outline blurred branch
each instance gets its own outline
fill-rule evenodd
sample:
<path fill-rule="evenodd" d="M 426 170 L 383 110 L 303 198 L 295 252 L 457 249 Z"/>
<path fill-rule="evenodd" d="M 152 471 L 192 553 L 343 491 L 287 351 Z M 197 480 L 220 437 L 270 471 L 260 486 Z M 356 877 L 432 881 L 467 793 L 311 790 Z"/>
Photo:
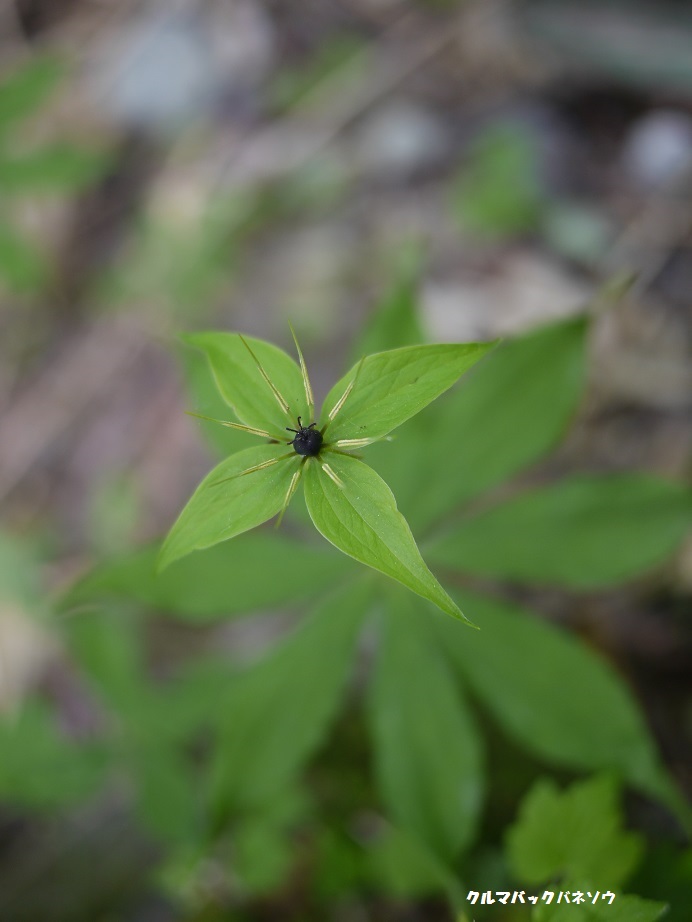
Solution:
<path fill-rule="evenodd" d="M 240 143 L 221 171 L 217 181 L 219 185 L 242 185 L 283 176 L 305 165 L 332 143 L 358 118 L 392 92 L 450 44 L 457 40 L 457 32 L 446 18 L 436 30 L 431 30 L 428 23 L 423 24 L 418 12 L 406 12 L 377 39 L 378 52 L 371 69 L 367 70 L 358 85 L 335 96 L 330 95 L 328 112 L 322 113 L 320 119 L 291 116 L 275 122 Z M 402 42 L 407 48 L 408 54 L 402 54 Z"/>
<path fill-rule="evenodd" d="M 0 469 L 0 499 L 6 497 L 43 457 L 53 442 L 67 430 L 92 406 L 105 398 L 134 364 L 147 341 L 136 321 L 120 317 L 105 319 L 93 324 L 67 343 L 61 353 L 31 384 L 0 420 L 0 442 L 3 446 L 3 457 Z"/>

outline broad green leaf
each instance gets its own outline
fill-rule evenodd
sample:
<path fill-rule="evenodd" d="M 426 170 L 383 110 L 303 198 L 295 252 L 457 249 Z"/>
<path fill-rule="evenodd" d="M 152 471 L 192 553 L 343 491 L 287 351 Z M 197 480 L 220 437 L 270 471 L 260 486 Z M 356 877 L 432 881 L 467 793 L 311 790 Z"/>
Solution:
<path fill-rule="evenodd" d="M 134 729 L 140 741 L 146 744 L 152 740 L 164 745 L 183 746 L 188 751 L 190 741 L 197 741 L 215 725 L 219 700 L 224 695 L 235 678 L 236 670 L 235 664 L 231 664 L 223 651 L 219 650 L 217 654 L 197 656 L 178 671 L 175 676 L 155 685 L 149 685 L 147 697 L 141 696 L 139 712 L 132 715 L 136 724 Z"/>
<path fill-rule="evenodd" d="M 68 592 L 62 603 L 64 608 L 104 598 L 120 598 L 133 600 L 154 608 L 194 620 L 207 619 L 287 605 L 311 597 L 346 577 L 355 565 L 323 544 L 313 545 L 292 540 L 280 534 L 257 532 L 237 536 L 231 543 L 223 543 L 199 552 L 192 557 L 177 561 L 160 574 L 156 572 L 158 546 L 152 546 L 97 567 Z"/>
<path fill-rule="evenodd" d="M 530 922 L 656 922 L 660 919 L 668 919 L 666 904 L 643 899 L 636 895 L 616 893 L 612 904 L 600 891 L 590 891 L 586 885 L 573 882 L 569 888 L 570 892 L 582 892 L 585 902 L 556 905 L 557 895 L 551 905 L 539 905 L 532 909 Z"/>
<path fill-rule="evenodd" d="M 137 811 L 149 829 L 164 841 L 188 844 L 199 822 L 200 799 L 196 792 L 196 778 L 180 752 L 169 746 L 162 746 L 155 740 L 152 744 L 139 747 L 130 755 L 130 765 L 136 790 Z"/>
<path fill-rule="evenodd" d="M 431 409 L 421 421 L 430 425 L 424 439 L 413 432 L 417 461 L 412 465 L 407 494 L 407 511 L 422 524 L 434 523 L 451 509 L 504 480 L 536 460 L 562 436 L 581 396 L 585 370 L 585 320 L 579 317 L 548 327 L 515 340 L 504 342 L 447 398 Z"/>
<path fill-rule="evenodd" d="M 434 562 L 460 570 L 513 580 L 562 585 L 580 589 L 609 585 L 630 578 L 662 562 L 673 552 L 692 524 L 692 495 L 687 488 L 646 475 L 621 474 L 604 476 L 575 476 L 546 487 L 535 489 L 460 522 L 451 533 L 430 547 L 429 556 Z"/>
<path fill-rule="evenodd" d="M 234 826 L 233 847 L 233 870 L 241 885 L 244 894 L 261 895 L 269 895 L 277 890 L 288 878 L 291 868 L 296 862 L 296 844 L 288 830 L 275 822 L 273 817 L 266 818 L 263 814 L 249 816 Z"/>
<path fill-rule="evenodd" d="M 287 879 L 292 869 L 299 865 L 304 858 L 306 848 L 314 860 L 315 843 L 310 838 L 301 843 L 296 842 L 295 830 L 303 825 L 312 816 L 314 809 L 312 799 L 299 782 L 284 789 L 269 802 L 262 804 L 259 810 L 234 818 L 232 834 L 232 867 L 244 896 L 268 895 L 277 890 Z"/>
<path fill-rule="evenodd" d="M 594 888 L 611 889 L 622 887 L 641 858 L 644 849 L 641 836 L 622 830 L 622 814 L 619 808 L 617 786 L 612 778 L 601 776 L 577 783 L 561 792 L 551 779 L 541 779 L 533 786 L 522 802 L 517 819 L 507 832 L 506 841 L 507 853 L 513 875 L 523 882 L 536 885 L 556 879 L 585 881 Z"/>
<path fill-rule="evenodd" d="M 18 714 L 4 715 L 0 720 L 0 797 L 3 801 L 38 809 L 49 809 L 84 800 L 93 794 L 102 781 L 105 768 L 105 753 L 101 748 L 91 745 L 78 745 L 69 741 L 60 730 L 52 716 L 38 702 L 28 702 Z"/>
<path fill-rule="evenodd" d="M 256 436 L 221 425 L 213 420 L 229 420 L 228 405 L 221 396 L 215 382 L 208 362 L 204 354 L 198 350 L 182 346 L 178 351 L 178 357 L 182 365 L 190 410 L 211 419 L 195 419 L 191 421 L 199 429 L 214 452 L 224 458 L 236 452 L 257 444 Z"/>
<path fill-rule="evenodd" d="M 458 880 L 449 867 L 427 848 L 418 836 L 408 833 L 397 827 L 389 827 L 384 833 L 368 850 L 368 864 L 376 881 L 389 895 L 408 900 L 445 892 L 453 904 L 462 904 L 465 894 Z"/>
<path fill-rule="evenodd" d="M 335 484 L 320 467 L 319 462 L 307 464 L 304 476 L 305 493 L 308 510 L 316 529 L 329 541 L 346 554 L 398 581 L 454 617 L 472 625 L 444 590 L 424 563 L 408 525 L 398 509 L 393 493 L 376 472 L 354 457 L 327 452 L 328 463 L 342 485 Z"/>
<path fill-rule="evenodd" d="M 194 781 L 187 754 L 190 742 L 199 739 L 202 732 L 210 729 L 221 689 L 225 691 L 232 676 L 226 663 L 222 671 L 206 661 L 200 661 L 180 679 L 170 680 L 160 688 L 146 683 L 141 655 L 142 645 L 135 627 L 120 611 L 116 617 L 89 614 L 71 618 L 69 624 L 71 645 L 79 663 L 117 720 L 111 761 L 132 778 L 139 812 L 148 827 L 160 837 L 169 840 L 188 840 L 199 809 L 199 799 L 192 795 Z"/>
<path fill-rule="evenodd" d="M 615 769 L 630 783 L 672 804 L 676 799 L 638 707 L 625 684 L 605 661 L 575 638 L 515 606 L 466 592 L 463 597 L 481 625 L 479 633 L 459 635 L 445 619 L 438 619 L 447 652 L 504 729 L 530 752 L 557 764 L 579 769 Z"/>
<path fill-rule="evenodd" d="M 104 702 L 117 713 L 120 726 L 130 748 L 184 743 L 211 723 L 213 710 L 220 691 L 228 686 L 233 674 L 227 661 L 199 657 L 173 679 L 169 679 L 164 685 L 151 685 L 146 680 L 142 656 L 143 644 L 139 625 L 119 609 L 105 614 L 90 612 L 71 617 L 68 622 L 71 649 L 82 671 L 88 676 Z"/>
<path fill-rule="evenodd" d="M 48 277 L 48 269 L 47 262 L 37 246 L 27 238 L 18 233 L 8 224 L 0 223 L 0 281 L 4 280 L 8 288 L 18 294 L 31 294 L 40 290 L 44 285 Z"/>
<path fill-rule="evenodd" d="M 70 145 L 62 144 L 43 148 L 12 159 L 4 157 L 0 160 L 0 191 L 7 193 L 48 192 L 73 191 L 90 184 L 104 172 L 108 159 L 103 153 L 77 148 Z"/>
<path fill-rule="evenodd" d="M 143 679 L 143 664 L 141 660 L 141 642 L 133 625 L 129 623 L 118 613 L 119 617 L 105 616 L 88 612 L 69 620 L 70 645 L 81 667 L 92 679 L 110 705 L 124 713 L 129 712 L 137 714 L 147 691 Z"/>
<path fill-rule="evenodd" d="M 239 420 L 246 425 L 267 430 L 282 443 L 288 441 L 286 427 L 294 425 L 299 415 L 304 424 L 308 424 L 308 408 L 302 376 L 298 364 L 284 351 L 266 341 L 244 336 L 243 338 L 290 409 L 290 421 L 238 333 L 212 333 L 186 335 L 183 340 L 205 352 L 220 392 Z"/>
<path fill-rule="evenodd" d="M 369 591 L 361 582 L 349 589 L 329 596 L 303 624 L 268 655 L 234 681 L 219 713 L 221 733 L 212 775 L 212 798 L 215 812 L 223 817 L 230 810 L 243 810 L 261 807 L 281 793 L 320 744 L 330 722 L 335 715 L 351 665 L 357 633 L 369 599 Z"/>
<path fill-rule="evenodd" d="M 455 383 L 457 379 L 494 347 L 496 343 L 467 343 L 411 346 L 367 356 L 336 383 L 327 396 L 321 415 L 321 424 L 325 424 L 329 414 L 336 406 L 349 385 L 355 381 L 353 388 L 328 431 L 328 439 L 332 441 L 343 438 L 381 438 L 416 414 Z"/>
<path fill-rule="evenodd" d="M 164 542 L 159 561 L 161 569 L 192 551 L 209 547 L 262 524 L 280 511 L 284 502 L 290 482 L 299 462 L 298 457 L 282 460 L 272 466 L 240 476 L 246 470 L 288 453 L 281 446 L 263 445 L 239 452 L 222 462 L 205 477 L 183 510 Z"/>
<path fill-rule="evenodd" d="M 449 862 L 472 840 L 481 805 L 483 790 L 480 740 L 470 714 L 453 679 L 447 662 L 432 638 L 426 615 L 410 598 L 398 592 L 392 594 L 385 612 L 371 698 L 371 715 L 376 771 L 383 798 L 394 820 L 416 836 L 438 857 Z"/>
<path fill-rule="evenodd" d="M 646 859 L 629 885 L 633 891 L 646 894 L 651 899 L 670 902 L 669 911 L 666 917 L 666 922 L 688 922 L 689 908 L 689 896 L 692 891 L 692 847 L 688 846 L 681 848 L 678 843 L 666 838 L 650 844 L 647 850 Z"/>
<path fill-rule="evenodd" d="M 43 55 L 33 57 L 23 67 L 4 77 L 0 83 L 0 132 L 14 122 L 30 115 L 39 107 L 58 84 L 65 71 L 65 65 L 53 56 Z"/>

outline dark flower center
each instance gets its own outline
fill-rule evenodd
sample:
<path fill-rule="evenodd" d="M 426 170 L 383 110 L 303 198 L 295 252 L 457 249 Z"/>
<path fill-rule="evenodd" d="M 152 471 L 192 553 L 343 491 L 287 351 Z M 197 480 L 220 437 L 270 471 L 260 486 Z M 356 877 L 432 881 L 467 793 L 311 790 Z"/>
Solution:
<path fill-rule="evenodd" d="M 302 456 L 314 456 L 318 455 L 323 443 L 323 437 L 321 432 L 315 428 L 316 423 L 312 423 L 306 427 L 302 426 L 301 419 L 302 418 L 298 417 L 298 430 L 286 426 L 287 430 L 296 433 L 295 437 L 287 444 L 293 445 L 296 453 Z"/>

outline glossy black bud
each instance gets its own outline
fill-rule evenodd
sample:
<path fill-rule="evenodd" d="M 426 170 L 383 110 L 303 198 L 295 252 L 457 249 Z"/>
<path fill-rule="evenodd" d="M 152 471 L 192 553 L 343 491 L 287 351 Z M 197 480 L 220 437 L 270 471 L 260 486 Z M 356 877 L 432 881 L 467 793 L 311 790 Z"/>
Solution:
<path fill-rule="evenodd" d="M 313 457 L 319 454 L 321 448 L 323 443 L 323 437 L 321 432 L 315 428 L 316 423 L 312 423 L 307 427 L 302 426 L 301 419 L 299 416 L 298 421 L 299 428 L 297 430 L 287 427 L 287 431 L 296 432 L 295 438 L 287 443 L 293 445 L 295 452 L 302 456 L 309 456 Z"/>

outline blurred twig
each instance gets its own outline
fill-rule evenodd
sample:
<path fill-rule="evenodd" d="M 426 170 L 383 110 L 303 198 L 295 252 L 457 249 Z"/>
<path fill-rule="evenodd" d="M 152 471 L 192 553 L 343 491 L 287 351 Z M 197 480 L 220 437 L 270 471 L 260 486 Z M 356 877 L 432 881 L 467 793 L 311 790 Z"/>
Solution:
<path fill-rule="evenodd" d="M 418 12 L 407 12 L 394 22 L 376 41 L 378 54 L 359 85 L 330 96 L 329 110 L 318 118 L 308 118 L 303 115 L 288 115 L 242 141 L 223 166 L 217 179 L 217 185 L 239 185 L 278 177 L 304 166 L 331 144 L 358 118 L 374 105 L 389 95 L 408 78 L 457 39 L 457 31 L 447 19 L 433 31 L 427 21 L 424 26 Z"/>
<path fill-rule="evenodd" d="M 92 406 L 105 398 L 134 364 L 147 341 L 141 330 L 141 325 L 130 318 L 105 319 L 92 324 L 67 342 L 62 351 L 44 371 L 34 380 L 0 420 L 0 443 L 4 447 L 0 467 L 0 499 L 5 498 L 41 459 L 55 440 L 67 430 Z"/>

